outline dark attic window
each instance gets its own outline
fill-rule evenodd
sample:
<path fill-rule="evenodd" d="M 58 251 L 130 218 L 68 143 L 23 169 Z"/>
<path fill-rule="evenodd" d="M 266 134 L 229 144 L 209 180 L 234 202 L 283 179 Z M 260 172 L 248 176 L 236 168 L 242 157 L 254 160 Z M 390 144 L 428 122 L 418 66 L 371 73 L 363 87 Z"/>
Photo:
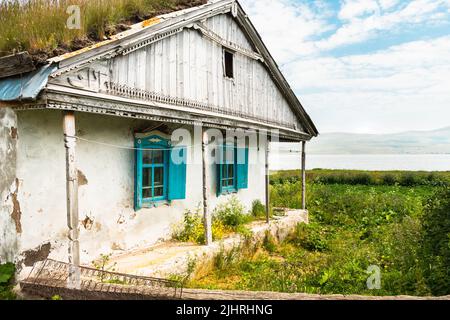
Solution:
<path fill-rule="evenodd" d="M 233 79 L 234 77 L 233 62 L 234 54 L 231 52 L 227 50 L 224 50 L 224 67 L 225 77 L 228 78 Z"/>

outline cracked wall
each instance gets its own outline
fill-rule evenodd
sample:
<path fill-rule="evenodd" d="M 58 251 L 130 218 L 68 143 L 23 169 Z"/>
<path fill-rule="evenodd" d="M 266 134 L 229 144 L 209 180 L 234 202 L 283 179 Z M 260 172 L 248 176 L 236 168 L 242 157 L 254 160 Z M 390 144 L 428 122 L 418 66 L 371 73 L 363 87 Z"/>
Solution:
<path fill-rule="evenodd" d="M 0 262 L 13 261 L 18 253 L 19 245 L 19 236 L 22 231 L 21 224 L 21 215 L 20 202 L 18 194 L 20 183 L 16 176 L 17 148 L 18 135 L 17 126 L 17 117 L 15 112 L 11 108 L 0 107 L 0 240 Z"/>

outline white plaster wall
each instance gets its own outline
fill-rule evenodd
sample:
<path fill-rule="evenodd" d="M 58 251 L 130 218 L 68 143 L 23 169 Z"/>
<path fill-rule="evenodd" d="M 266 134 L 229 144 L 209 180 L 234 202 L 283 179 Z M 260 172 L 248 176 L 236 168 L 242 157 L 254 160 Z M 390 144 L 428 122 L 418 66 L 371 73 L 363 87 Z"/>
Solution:
<path fill-rule="evenodd" d="M 80 224 L 80 239 L 81 259 L 83 264 L 89 263 L 101 254 L 127 250 L 152 244 L 161 239 L 170 238 L 173 224 L 181 222 L 185 209 L 194 210 L 202 205 L 202 163 L 190 163 L 187 167 L 186 199 L 174 201 L 167 205 L 135 212 L 133 208 L 134 190 L 134 151 L 79 140 L 76 150 L 78 167 L 88 182 L 79 186 L 79 214 L 80 222 L 87 221 L 86 227 Z M 46 242 L 51 242 L 52 246 L 50 257 L 63 261 L 67 261 L 67 246 L 65 164 L 65 154 L 62 127 L 62 115 L 60 111 L 43 110 L 39 111 L 18 111 L 20 137 L 18 147 L 17 174 L 21 183 L 20 193 L 23 232 L 21 238 L 21 251 L 33 249 Z M 148 128 L 148 123 L 143 120 L 137 120 L 83 113 L 76 113 L 77 135 L 84 139 L 122 146 L 133 147 L 133 128 Z M 249 210 L 254 199 L 264 200 L 264 162 L 258 162 L 258 149 L 250 149 L 249 188 L 238 192 L 237 196 Z M 219 202 L 226 201 L 230 196 L 216 197 L 215 165 L 210 165 L 208 174 L 209 180 L 209 205 L 212 210 Z M 201 136 L 193 138 L 195 145 L 201 145 Z"/>
<path fill-rule="evenodd" d="M 17 120 L 15 112 L 9 108 L 0 107 L 0 263 L 13 260 L 18 250 L 18 236 L 21 230 L 20 219 L 20 209 L 17 201 L 15 207 L 13 197 L 17 197 L 16 193 L 18 188 L 19 181 L 16 180 L 16 153 L 17 137 L 16 132 L 17 124 Z M 13 217 L 16 210 L 15 222 Z"/>
<path fill-rule="evenodd" d="M 20 251 L 34 250 L 44 243 L 51 243 L 52 253 L 51 257 L 65 261 L 67 260 L 67 237 L 65 163 L 65 154 L 62 130 L 62 116 L 60 111 L 17 111 L 19 135 L 17 157 L 17 176 L 20 182 L 19 197 L 22 213 L 21 223 L 22 227 L 22 233 L 20 239 Z M 18 257 L 19 261 L 25 257 Z"/>

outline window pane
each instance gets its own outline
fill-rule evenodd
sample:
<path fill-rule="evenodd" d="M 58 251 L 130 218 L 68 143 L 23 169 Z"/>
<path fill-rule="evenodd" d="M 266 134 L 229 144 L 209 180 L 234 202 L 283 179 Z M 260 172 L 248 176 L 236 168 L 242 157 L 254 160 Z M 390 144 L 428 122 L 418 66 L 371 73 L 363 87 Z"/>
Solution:
<path fill-rule="evenodd" d="M 157 186 L 162 186 L 163 184 L 164 168 L 162 167 L 158 167 L 154 168 L 154 185 Z"/>
<path fill-rule="evenodd" d="M 143 168 L 143 180 L 142 184 L 143 188 L 147 187 L 151 187 L 152 185 L 152 169 L 150 168 Z"/>
<path fill-rule="evenodd" d="M 228 178 L 227 177 L 227 173 L 228 173 L 227 169 L 227 165 L 224 164 L 221 166 L 222 170 L 222 179 Z"/>
<path fill-rule="evenodd" d="M 229 179 L 228 182 L 228 186 L 234 186 L 234 179 Z"/>
<path fill-rule="evenodd" d="M 226 146 L 228 147 L 225 147 L 225 160 L 224 162 L 228 164 L 230 163 L 234 163 L 234 147 L 230 146 Z"/>
<path fill-rule="evenodd" d="M 225 68 L 225 76 L 229 78 L 233 78 L 233 55 L 231 52 L 227 51 L 224 52 Z"/>
<path fill-rule="evenodd" d="M 163 196 L 163 187 L 155 187 L 154 190 L 155 190 L 154 197 L 159 197 Z"/>
<path fill-rule="evenodd" d="M 233 178 L 234 176 L 234 165 L 232 164 L 230 165 L 228 165 L 228 178 Z"/>
<path fill-rule="evenodd" d="M 143 198 L 152 198 L 152 188 L 146 188 L 144 189 L 143 190 Z"/>
<path fill-rule="evenodd" d="M 163 150 L 155 150 L 157 151 L 153 151 L 153 159 L 152 159 L 154 164 L 162 164 L 163 162 L 164 157 L 163 156 Z"/>
<path fill-rule="evenodd" d="M 162 164 L 163 162 L 163 150 L 143 150 L 143 163 L 146 164 Z"/>

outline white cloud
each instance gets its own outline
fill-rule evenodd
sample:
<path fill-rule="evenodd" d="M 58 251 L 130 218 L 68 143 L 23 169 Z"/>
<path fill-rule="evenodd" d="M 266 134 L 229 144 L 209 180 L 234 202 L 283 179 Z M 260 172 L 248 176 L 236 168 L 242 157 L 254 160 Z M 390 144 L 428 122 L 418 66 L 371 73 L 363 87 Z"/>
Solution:
<path fill-rule="evenodd" d="M 445 23 L 448 18 L 447 14 L 442 14 L 441 10 L 446 7 L 450 7 L 450 1 L 446 0 L 420 0 L 408 1 L 406 5 L 402 6 L 396 10 L 387 12 L 381 11 L 376 1 L 371 1 L 354 0 L 344 2 L 338 17 L 344 20 L 348 20 L 331 36 L 316 43 L 317 47 L 322 50 L 330 50 L 345 45 L 362 42 L 373 38 L 383 32 L 388 32 L 406 25 L 432 24 L 438 22 Z M 395 3 L 384 3 L 384 5 L 392 5 Z"/>
<path fill-rule="evenodd" d="M 317 1 L 313 5 L 311 2 L 297 3 L 287 0 L 280 0 L 276 1 L 270 0 L 242 0 L 242 4 L 250 17 L 257 30 L 261 31 L 263 39 L 273 55 L 280 64 L 290 61 L 293 57 L 309 55 L 318 52 L 312 39 L 332 29 L 327 20 L 329 13 L 326 2 Z"/>
<path fill-rule="evenodd" d="M 380 10 L 377 1 L 373 0 L 344 0 L 343 4 L 342 4 L 340 12 L 339 11 L 338 17 L 343 20 L 350 20 L 356 17 L 359 17 L 365 14 L 370 13 L 374 13 Z"/>
<path fill-rule="evenodd" d="M 432 39 L 401 44 L 382 50 L 365 54 L 334 57 L 330 50 L 354 44 L 362 44 L 369 39 L 378 39 L 382 44 L 385 34 L 394 32 L 401 37 L 403 27 L 414 30 L 431 25 L 450 25 L 450 0 L 390 0 L 342 1 L 340 9 L 333 12 L 326 1 L 272 0 L 244 0 L 243 5 L 305 107 L 317 124 L 319 131 L 395 132 L 404 130 L 419 129 L 426 130 L 450 125 L 450 36 Z"/>
<path fill-rule="evenodd" d="M 285 71 L 301 100 L 316 121 L 321 131 L 339 131 L 392 132 L 415 129 L 429 129 L 450 125 L 450 35 L 429 41 L 416 41 L 392 47 L 383 51 L 362 55 L 354 55 L 341 58 L 328 57 L 301 60 L 292 64 Z"/>
<path fill-rule="evenodd" d="M 399 3 L 399 0 L 378 0 L 379 6 L 380 4 L 381 9 L 386 10 L 390 9 L 395 6 Z"/>

